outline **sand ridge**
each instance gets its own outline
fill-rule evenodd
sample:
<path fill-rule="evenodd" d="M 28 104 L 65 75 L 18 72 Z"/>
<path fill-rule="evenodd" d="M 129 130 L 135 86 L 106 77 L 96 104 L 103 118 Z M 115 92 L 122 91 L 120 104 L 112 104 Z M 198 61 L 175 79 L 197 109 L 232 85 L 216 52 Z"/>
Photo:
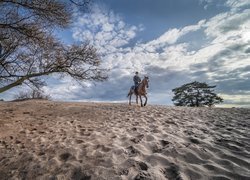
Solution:
<path fill-rule="evenodd" d="M 250 143 L 249 139 L 250 115 L 250 109 L 195 108 L 156 106 L 147 106 L 142 108 L 125 104 L 91 103 L 67 103 L 47 101 L 25 101 L 21 102 L 0 102 L 0 179 L 122 179 L 145 179 L 149 180 L 174 179 L 250 179 Z"/>

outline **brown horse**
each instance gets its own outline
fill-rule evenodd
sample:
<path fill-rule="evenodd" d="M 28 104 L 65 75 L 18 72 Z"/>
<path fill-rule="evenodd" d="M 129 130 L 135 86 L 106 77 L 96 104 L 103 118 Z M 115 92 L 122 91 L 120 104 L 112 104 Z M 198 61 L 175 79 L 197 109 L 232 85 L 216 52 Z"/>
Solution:
<path fill-rule="evenodd" d="M 134 93 L 136 96 L 136 102 L 138 105 L 138 96 L 140 97 L 141 107 L 146 106 L 147 102 L 147 98 L 146 93 L 147 95 L 146 88 L 148 88 L 149 87 L 148 82 L 149 82 L 149 78 L 146 76 L 145 76 L 141 83 L 138 85 L 137 90 L 133 90 L 135 89 L 131 88 L 127 96 L 128 98 L 129 96 L 129 105 L 131 105 L 131 97 Z M 142 96 L 146 97 L 145 98 L 145 103 L 143 104 L 142 100 Z"/>

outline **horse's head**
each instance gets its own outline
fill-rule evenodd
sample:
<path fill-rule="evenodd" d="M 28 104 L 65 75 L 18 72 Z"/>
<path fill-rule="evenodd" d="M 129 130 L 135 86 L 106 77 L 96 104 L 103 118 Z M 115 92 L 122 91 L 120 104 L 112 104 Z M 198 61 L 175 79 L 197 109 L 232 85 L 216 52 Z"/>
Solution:
<path fill-rule="evenodd" d="M 144 76 L 144 77 L 143 81 L 146 87 L 149 88 L 149 77 L 148 76 Z"/>

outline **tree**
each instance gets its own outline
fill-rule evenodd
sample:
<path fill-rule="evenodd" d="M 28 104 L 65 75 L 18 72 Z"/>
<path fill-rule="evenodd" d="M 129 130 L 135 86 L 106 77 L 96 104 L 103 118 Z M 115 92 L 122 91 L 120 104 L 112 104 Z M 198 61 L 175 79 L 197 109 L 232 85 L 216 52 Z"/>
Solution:
<path fill-rule="evenodd" d="M 43 91 L 34 89 L 26 91 L 22 91 L 18 93 L 18 94 L 14 96 L 14 97 L 16 101 L 20 101 L 30 99 L 38 99 L 49 100 L 51 99 L 50 95 L 46 95 Z"/>
<path fill-rule="evenodd" d="M 62 76 L 67 75 L 80 82 L 88 80 L 97 81 L 102 81 L 107 79 L 106 70 L 101 67 L 101 61 L 95 48 L 86 43 L 79 45 L 65 45 L 53 36 L 53 29 L 65 28 L 69 26 L 72 18 L 73 9 L 67 7 L 73 7 L 68 4 L 74 5 L 78 4 L 78 2 L 72 0 L 68 1 L 52 0 L 0 0 L 0 42 L 1 46 L 0 61 L 0 93 L 1 93 L 19 85 L 26 84 L 32 87 L 40 88 L 44 83 L 42 76 L 58 73 Z M 86 0 L 78 6 L 84 7 L 90 0 Z"/>
<path fill-rule="evenodd" d="M 210 107 L 215 104 L 223 102 L 223 99 L 215 94 L 213 89 L 217 86 L 209 86 L 209 85 L 205 83 L 202 83 L 195 81 L 194 82 L 182 85 L 181 87 L 176 88 L 171 91 L 174 92 L 174 96 L 172 100 L 175 106 L 188 106 L 193 107 L 208 106 Z"/>

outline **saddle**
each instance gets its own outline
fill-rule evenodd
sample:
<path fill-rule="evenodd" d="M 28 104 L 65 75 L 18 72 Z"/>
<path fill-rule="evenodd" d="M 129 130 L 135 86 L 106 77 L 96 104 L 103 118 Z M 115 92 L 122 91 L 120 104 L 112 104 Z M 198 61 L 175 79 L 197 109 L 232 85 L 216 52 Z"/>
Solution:
<path fill-rule="evenodd" d="M 138 94 L 138 88 L 140 84 L 140 82 L 137 86 L 134 85 L 130 88 L 136 93 L 134 94 Z"/>

